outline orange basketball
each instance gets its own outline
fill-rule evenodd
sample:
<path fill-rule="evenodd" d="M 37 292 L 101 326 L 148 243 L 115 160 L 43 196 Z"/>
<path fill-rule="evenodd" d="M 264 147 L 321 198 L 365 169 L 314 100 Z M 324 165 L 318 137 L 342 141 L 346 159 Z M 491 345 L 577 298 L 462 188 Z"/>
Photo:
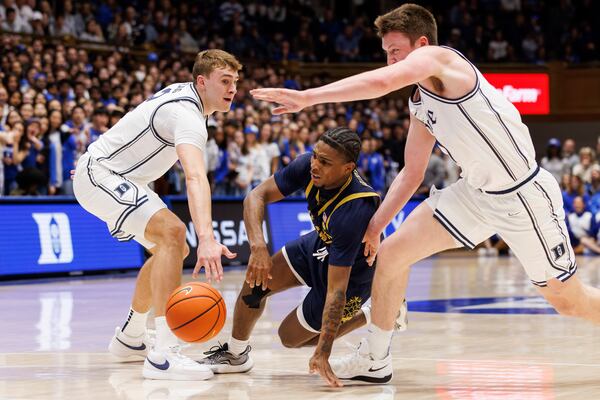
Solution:
<path fill-rule="evenodd" d="M 177 337 L 187 342 L 194 342 L 199 343 L 207 341 L 217 335 L 223 327 L 226 319 L 226 307 L 220 292 L 207 283 L 197 282 L 190 282 L 179 287 L 174 291 L 167 302 L 166 311 L 166 320 L 169 327 Z"/>

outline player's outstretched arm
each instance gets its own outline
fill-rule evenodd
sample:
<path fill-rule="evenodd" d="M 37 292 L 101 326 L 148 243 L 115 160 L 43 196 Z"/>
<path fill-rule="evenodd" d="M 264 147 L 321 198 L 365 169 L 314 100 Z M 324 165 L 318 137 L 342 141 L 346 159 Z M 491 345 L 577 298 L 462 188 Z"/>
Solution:
<path fill-rule="evenodd" d="M 391 92 L 424 80 L 432 76 L 441 76 L 443 66 L 438 57 L 441 50 L 436 46 L 424 46 L 412 52 L 404 60 L 394 64 L 352 76 L 324 86 L 300 91 L 285 89 L 267 88 L 250 90 L 250 93 L 257 99 L 280 104 L 272 110 L 273 114 L 297 112 L 306 107 L 322 103 L 343 102 L 378 98 Z"/>
<path fill-rule="evenodd" d="M 364 238 L 365 246 L 365 255 L 369 264 L 372 265 L 379 247 L 380 235 L 393 218 L 405 205 L 418 188 L 423 180 L 428 163 L 435 141 L 435 137 L 431 135 L 423 123 L 411 114 L 410 124 L 405 151 L 405 166 L 396 177 L 392 183 L 381 205 L 371 219 Z"/>
<path fill-rule="evenodd" d="M 244 201 L 244 221 L 246 228 L 251 249 L 250 257 L 246 274 L 246 281 L 252 289 L 255 286 L 262 286 L 263 291 L 267 289 L 269 280 L 271 277 L 270 272 L 272 265 L 271 257 L 269 253 L 262 228 L 262 224 L 264 219 L 264 212 L 266 204 L 278 201 L 284 197 L 275 183 L 275 179 L 272 176 L 251 191 Z"/>
<path fill-rule="evenodd" d="M 211 192 L 205 169 L 204 156 L 201 150 L 196 146 L 184 143 L 176 146 L 177 153 L 185 174 L 189 209 L 199 241 L 197 253 L 197 262 L 193 272 L 193 277 L 197 279 L 200 268 L 204 267 L 207 279 L 210 283 L 213 279 L 220 281 L 223 276 L 221 257 L 223 255 L 230 259 L 235 258 L 236 254 L 229 251 L 229 249 L 215 240 L 212 225 L 211 202 Z"/>
<path fill-rule="evenodd" d="M 340 381 L 333 372 L 328 361 L 331 353 L 333 342 L 337 334 L 343 315 L 344 308 L 346 303 L 346 291 L 350 277 L 351 267 L 329 265 L 328 270 L 328 285 L 326 298 L 323 312 L 320 337 L 314 353 L 309 362 L 309 373 L 319 373 L 327 382 L 331 387 L 339 387 L 343 386 Z"/>

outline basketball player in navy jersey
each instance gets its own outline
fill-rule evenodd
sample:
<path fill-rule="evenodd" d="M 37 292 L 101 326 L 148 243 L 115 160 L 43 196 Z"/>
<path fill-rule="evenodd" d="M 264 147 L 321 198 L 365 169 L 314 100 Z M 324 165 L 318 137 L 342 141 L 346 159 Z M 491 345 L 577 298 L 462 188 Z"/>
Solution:
<path fill-rule="evenodd" d="M 456 50 L 437 45 L 437 27 L 433 15 L 423 7 L 413 4 L 405 4 L 375 20 L 387 58 L 388 66 L 347 78 L 322 87 L 301 91 L 278 89 L 257 89 L 250 92 L 258 99 L 279 103 L 273 113 L 295 112 L 315 104 L 376 98 L 409 85 L 415 85 L 410 100 L 411 121 L 406 147 L 406 165 L 393 182 L 385 199 L 371 221 L 365 235 L 365 251 L 371 263 L 378 252 L 378 266 L 373 283 L 372 320 L 367 339 L 363 340 L 354 354 L 331 363 L 339 378 L 365 380 L 391 376 L 392 369 L 390 347 L 394 317 L 404 298 L 411 264 L 441 251 L 462 246 L 471 248 L 496 233 L 500 234 L 519 259 L 536 288 L 559 313 L 600 323 L 600 291 L 582 283 L 575 274 L 577 266 L 565 223 L 560 188 L 552 175 L 537 165 L 531 137 L 516 108 L 485 80 L 477 68 Z M 442 148 L 462 168 L 462 179 L 440 191 L 433 190 L 430 198 L 415 209 L 397 231 L 380 245 L 379 235 L 390 220 L 408 201 L 423 179 L 428 160 L 436 140 Z"/>
<path fill-rule="evenodd" d="M 122 327 L 117 329 L 109 345 L 109 352 L 120 360 L 144 359 L 143 376 L 150 379 L 185 380 L 199 380 L 212 378 L 212 371 L 179 353 L 178 341 L 167 325 L 165 317 L 165 306 L 170 293 L 180 284 L 183 261 L 189 251 L 186 241 L 186 227 L 148 185 L 162 175 L 179 160 L 185 173 L 190 212 L 199 241 L 194 278 L 203 266 L 208 279 L 220 280 L 222 276 L 221 256 L 236 257 L 225 246 L 215 240 L 212 227 L 210 187 L 206 175 L 204 157 L 207 138 L 206 119 L 215 111 L 228 112 L 235 94 L 238 75 L 241 65 L 233 55 L 220 50 L 208 50 L 198 53 L 192 71 L 194 81 L 173 84 L 153 95 L 126 115 L 88 147 L 88 151 L 79 159 L 73 180 L 75 196 L 84 209 L 106 222 L 111 234 L 120 241 L 135 240 L 145 247 L 152 255 L 140 270 L 129 315 Z M 152 306 L 155 312 L 156 342 L 151 350 L 145 340 L 147 315 Z"/>
<path fill-rule="evenodd" d="M 312 153 L 304 154 L 254 189 L 244 200 L 244 218 L 251 247 L 251 254 L 244 284 L 236 303 L 231 339 L 223 345 L 215 347 L 201 363 L 209 366 L 217 373 L 245 372 L 253 368 L 249 343 L 250 335 L 270 296 L 293 287 L 305 285 L 311 288 L 301 304 L 284 319 L 279 328 L 280 341 L 287 347 L 317 346 L 309 365 L 311 371 L 319 372 L 333 386 L 341 385 L 332 373 L 328 361 L 334 339 L 367 323 L 370 317 L 369 307 L 361 307 L 369 297 L 374 267 L 368 266 L 361 241 L 369 221 L 379 205 L 379 195 L 357 174 L 356 165 L 361 146 L 357 133 L 345 128 L 335 128 L 324 133 L 317 142 Z M 305 191 L 310 214 L 315 230 L 287 244 L 271 258 L 269 254 L 262 229 L 265 205 L 277 201 L 301 189 Z M 406 329 L 405 307 L 398 317 L 398 330 Z"/>

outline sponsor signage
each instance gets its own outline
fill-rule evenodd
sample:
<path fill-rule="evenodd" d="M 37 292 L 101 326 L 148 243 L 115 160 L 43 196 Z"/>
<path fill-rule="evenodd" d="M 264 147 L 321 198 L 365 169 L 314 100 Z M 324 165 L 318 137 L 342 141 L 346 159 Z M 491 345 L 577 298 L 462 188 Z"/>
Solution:
<path fill-rule="evenodd" d="M 297 238 L 302 235 L 306 234 L 314 229 L 312 225 L 305 201 L 286 201 L 268 205 L 268 214 L 270 234 L 272 241 L 272 249 L 274 253 L 282 248 L 286 243 Z M 385 237 L 391 235 L 411 212 L 421 203 L 421 200 L 416 200 L 412 199 L 405 206 L 394 218 L 386 228 L 384 233 Z"/>
<path fill-rule="evenodd" d="M 532 114 L 550 114 L 549 75 L 544 73 L 486 73 L 484 76 L 492 86 L 493 86 L 517 108 L 521 114 L 525 115 Z"/>
<path fill-rule="evenodd" d="M 42 274 L 62 272 L 139 268 L 143 261 L 141 246 L 134 242 L 122 243 L 111 237 L 105 224 L 75 203 L 48 203 L 0 204 L 0 276 L 13 275 Z"/>
<path fill-rule="evenodd" d="M 223 256 L 222 261 L 223 265 L 238 265 L 247 263 L 250 253 L 248 238 L 243 217 L 243 206 L 241 200 L 212 202 L 213 231 L 216 240 L 228 247 L 230 251 L 237 253 L 237 257 L 231 261 Z M 187 242 L 190 248 L 190 253 L 184 261 L 184 267 L 192 267 L 196 265 L 197 256 L 198 238 L 189 211 L 187 199 L 183 198 L 173 198 L 170 201 L 172 211 L 183 221 L 186 226 L 186 234 Z M 268 234 L 266 222 L 263 222 L 263 230 L 267 244 L 271 242 Z"/>

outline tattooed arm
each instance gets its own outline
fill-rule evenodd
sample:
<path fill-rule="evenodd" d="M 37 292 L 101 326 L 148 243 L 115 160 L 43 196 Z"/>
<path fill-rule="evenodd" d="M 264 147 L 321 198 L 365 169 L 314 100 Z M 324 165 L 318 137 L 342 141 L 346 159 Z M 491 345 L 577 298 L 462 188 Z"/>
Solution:
<path fill-rule="evenodd" d="M 351 271 L 351 267 L 345 267 L 329 265 L 328 270 L 328 283 L 327 294 L 322 319 L 321 331 L 318 343 L 315 351 L 309 363 L 309 371 L 312 373 L 318 372 L 332 387 L 343 386 L 337 378 L 331 369 L 328 360 L 332 349 L 332 345 L 340 326 L 346 300 L 346 291 Z"/>

